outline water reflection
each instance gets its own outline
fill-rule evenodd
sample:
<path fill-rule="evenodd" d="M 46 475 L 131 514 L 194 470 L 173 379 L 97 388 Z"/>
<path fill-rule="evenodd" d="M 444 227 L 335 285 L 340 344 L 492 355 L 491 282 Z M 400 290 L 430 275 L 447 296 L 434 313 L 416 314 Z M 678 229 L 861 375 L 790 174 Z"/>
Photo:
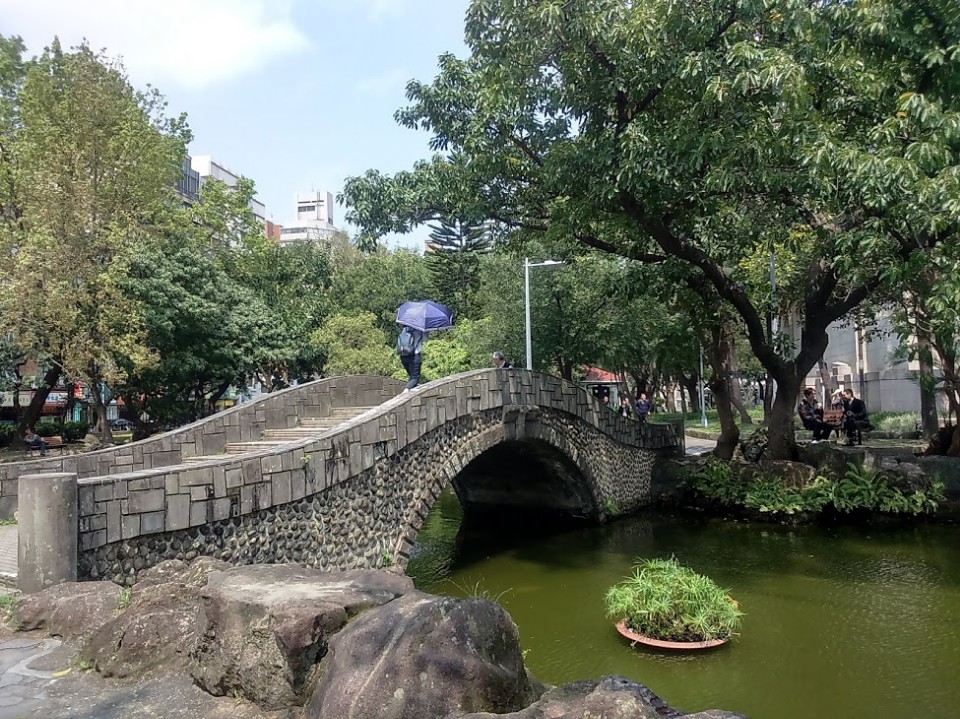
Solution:
<path fill-rule="evenodd" d="M 697 516 L 650 514 L 605 525 L 562 532 L 546 537 L 483 532 L 483 527 L 470 526 L 470 533 L 460 533 L 460 508 L 452 494 L 446 494 L 429 517 L 408 571 L 423 590 L 459 596 L 479 590 L 497 596 L 518 623 L 530 670 L 551 684 L 618 672 L 650 686 L 673 704 L 691 712 L 719 706 L 759 719 L 954 717 L 960 704 L 960 563 L 957 559 L 960 526 L 932 525 L 906 529 L 785 527 L 718 521 Z M 747 612 L 741 636 L 735 644 L 707 654 L 677 655 L 630 648 L 603 616 L 602 598 L 606 588 L 626 574 L 634 557 L 673 555 L 729 588 Z"/>

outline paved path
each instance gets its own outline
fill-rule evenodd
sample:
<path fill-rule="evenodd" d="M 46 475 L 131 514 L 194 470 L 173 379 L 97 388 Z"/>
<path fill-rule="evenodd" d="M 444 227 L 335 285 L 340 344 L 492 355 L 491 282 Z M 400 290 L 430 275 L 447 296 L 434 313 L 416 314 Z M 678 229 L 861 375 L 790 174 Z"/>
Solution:
<path fill-rule="evenodd" d="M 17 578 L 18 552 L 18 530 L 17 525 L 5 525 L 0 527 L 0 583 L 16 584 Z"/>
<path fill-rule="evenodd" d="M 713 450 L 716 446 L 716 441 L 704 439 L 696 438 L 689 435 L 685 435 L 685 441 L 686 455 L 700 455 Z"/>

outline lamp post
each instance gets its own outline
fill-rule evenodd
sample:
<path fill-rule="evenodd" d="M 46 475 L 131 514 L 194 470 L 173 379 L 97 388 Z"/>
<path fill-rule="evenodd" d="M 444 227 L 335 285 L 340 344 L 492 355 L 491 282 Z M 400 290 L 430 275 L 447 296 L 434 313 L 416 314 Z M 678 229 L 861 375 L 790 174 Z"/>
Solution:
<path fill-rule="evenodd" d="M 524 262 L 525 278 L 524 276 L 525 288 L 525 329 L 526 351 L 526 363 L 528 371 L 533 369 L 532 346 L 531 321 L 530 290 L 530 269 L 538 267 L 549 267 L 565 265 L 564 261 L 549 260 L 537 263 L 531 263 L 529 258 L 525 258 Z"/>
<path fill-rule="evenodd" d="M 699 370 L 700 392 L 701 418 L 701 427 L 707 427 L 708 423 L 705 408 L 705 402 L 703 368 L 703 347 L 701 342 L 700 345 L 700 361 Z"/>

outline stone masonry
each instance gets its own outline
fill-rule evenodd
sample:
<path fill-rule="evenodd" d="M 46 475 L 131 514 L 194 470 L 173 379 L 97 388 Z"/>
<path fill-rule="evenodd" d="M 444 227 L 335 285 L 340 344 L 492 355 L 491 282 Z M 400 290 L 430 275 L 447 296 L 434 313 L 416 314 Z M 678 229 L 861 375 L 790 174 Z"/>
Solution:
<path fill-rule="evenodd" d="M 600 405 L 582 388 L 551 376 L 519 370 L 479 370 L 447 378 L 391 399 L 320 437 L 291 443 L 277 449 L 184 466 L 178 465 L 80 479 L 79 489 L 79 577 L 108 578 L 123 584 L 134 584 L 138 572 L 168 558 L 192 559 L 203 554 L 235 563 L 295 562 L 327 569 L 373 568 L 395 562 L 403 567 L 424 518 L 440 492 L 473 459 L 503 441 L 536 442 L 553 448 L 575 464 L 588 488 L 595 518 L 631 511 L 649 500 L 650 469 L 656 453 L 674 453 L 678 445 L 677 428 L 671 425 L 639 425 Z M 305 397 L 283 404 L 274 421 L 295 425 L 294 405 L 316 414 L 352 396 L 355 407 L 375 404 L 370 395 L 396 393 L 398 384 L 377 378 L 337 378 L 337 392 L 319 382 L 303 386 L 301 393 L 318 392 L 327 395 L 326 403 Z M 368 383 L 360 391 L 349 380 Z"/>

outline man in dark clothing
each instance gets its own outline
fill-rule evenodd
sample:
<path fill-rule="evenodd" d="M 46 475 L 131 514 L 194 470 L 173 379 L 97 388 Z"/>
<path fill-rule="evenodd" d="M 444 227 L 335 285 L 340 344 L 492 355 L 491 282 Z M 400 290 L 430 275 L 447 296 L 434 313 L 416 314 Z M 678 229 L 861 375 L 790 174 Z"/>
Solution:
<path fill-rule="evenodd" d="M 503 353 L 499 351 L 492 352 L 492 358 L 494 366 L 499 369 L 508 369 L 513 368 L 512 364 L 507 361 Z"/>
<path fill-rule="evenodd" d="M 46 456 L 46 444 L 41 437 L 34 432 L 32 428 L 28 428 L 24 435 L 24 443 L 27 448 L 33 450 L 39 450 L 41 456 Z"/>
<path fill-rule="evenodd" d="M 847 433 L 846 446 L 852 446 L 856 438 L 861 445 L 860 432 L 873 430 L 873 427 L 869 421 L 864 401 L 856 397 L 851 389 L 844 389 L 843 394 L 843 402 L 845 411 L 844 420 L 844 428 Z"/>
<path fill-rule="evenodd" d="M 412 327 L 404 326 L 397 340 L 397 353 L 404 368 L 408 375 L 408 380 L 403 391 L 408 392 L 415 388 L 419 383 L 422 361 L 422 346 L 426 338 L 426 333 Z"/>
<path fill-rule="evenodd" d="M 635 410 L 638 420 L 642 423 L 646 423 L 652 406 L 652 404 L 645 393 L 641 393 L 635 403 Z"/>
<path fill-rule="evenodd" d="M 798 413 L 804 428 L 811 430 L 813 433 L 813 442 L 817 442 L 827 440 L 835 427 L 823 421 L 823 412 L 817 405 L 814 388 L 809 387 L 804 389 L 802 398 L 798 408 Z"/>

